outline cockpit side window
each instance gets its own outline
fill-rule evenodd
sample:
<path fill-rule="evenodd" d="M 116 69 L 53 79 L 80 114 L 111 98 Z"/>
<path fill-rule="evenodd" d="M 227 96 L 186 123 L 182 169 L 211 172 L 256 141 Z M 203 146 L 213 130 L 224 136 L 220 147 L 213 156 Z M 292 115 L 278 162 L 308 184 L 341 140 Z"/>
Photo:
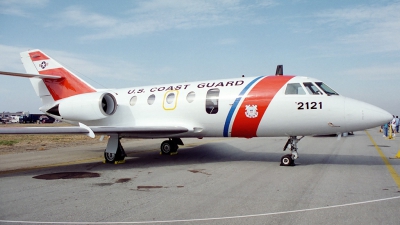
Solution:
<path fill-rule="evenodd" d="M 300 83 L 289 83 L 289 85 L 288 83 L 285 91 L 285 95 L 305 95 L 306 93 Z"/>
<path fill-rule="evenodd" d="M 317 84 L 328 96 L 333 95 L 340 95 L 328 86 L 322 82 L 316 82 L 316 86 Z"/>
<path fill-rule="evenodd" d="M 322 95 L 321 91 L 312 83 L 310 82 L 304 82 L 303 84 L 308 92 L 309 94 L 314 95 Z"/>

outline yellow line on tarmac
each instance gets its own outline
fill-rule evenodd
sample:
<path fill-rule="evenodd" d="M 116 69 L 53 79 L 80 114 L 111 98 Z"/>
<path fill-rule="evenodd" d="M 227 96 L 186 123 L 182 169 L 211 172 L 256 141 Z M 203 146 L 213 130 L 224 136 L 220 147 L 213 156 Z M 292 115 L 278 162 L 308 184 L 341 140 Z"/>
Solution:
<path fill-rule="evenodd" d="M 400 190 L 400 176 L 398 175 L 396 171 L 390 163 L 388 159 L 384 154 L 380 148 L 378 146 L 372 137 L 366 129 L 365 131 L 369 138 L 375 147 L 377 151 L 381 157 L 385 164 L 391 175 Z"/>

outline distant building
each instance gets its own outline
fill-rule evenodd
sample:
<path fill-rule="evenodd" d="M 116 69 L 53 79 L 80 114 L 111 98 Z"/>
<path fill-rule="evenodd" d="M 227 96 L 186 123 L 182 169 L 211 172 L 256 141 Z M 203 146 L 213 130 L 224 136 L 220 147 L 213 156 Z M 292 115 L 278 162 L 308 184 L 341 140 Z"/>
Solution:
<path fill-rule="evenodd" d="M 0 113 L 0 117 L 3 118 L 14 116 L 22 116 L 27 113 L 25 112 L 19 111 L 21 112 L 4 112 Z"/>
<path fill-rule="evenodd" d="M 19 117 L 23 117 L 22 116 L 27 113 L 25 112 L 19 111 L 21 112 L 4 112 L 0 113 L 0 123 L 4 123 L 11 122 L 15 123 L 19 122 Z"/>

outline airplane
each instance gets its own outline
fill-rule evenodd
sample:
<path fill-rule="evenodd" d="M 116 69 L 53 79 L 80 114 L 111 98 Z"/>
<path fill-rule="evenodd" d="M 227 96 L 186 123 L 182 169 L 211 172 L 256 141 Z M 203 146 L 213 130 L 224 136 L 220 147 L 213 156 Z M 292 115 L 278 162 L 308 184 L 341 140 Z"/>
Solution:
<path fill-rule="evenodd" d="M 35 127 L 1 128 L 0 134 L 85 134 L 93 138 L 96 134 L 110 136 L 103 156 L 106 163 L 116 163 L 124 161 L 126 154 L 120 141 L 121 138 L 167 138 L 160 145 L 160 154 L 177 154 L 178 145 L 183 145 L 182 138 L 227 137 L 252 138 L 259 137 L 289 137 L 283 150 L 290 146 L 290 153 L 282 156 L 280 166 L 295 166 L 294 160 L 298 158 L 298 143 L 304 136 L 336 134 L 367 129 L 384 124 L 391 120 L 392 115 L 381 108 L 340 95 L 322 81 L 310 77 L 283 75 L 283 67 L 278 65 L 275 75 L 269 76 L 247 77 L 167 84 L 119 89 L 96 89 L 40 50 L 36 49 L 20 53 L 23 65 L 27 73 L 0 72 L 3 75 L 29 78 L 36 93 L 43 103 L 39 110 L 56 119 L 75 125 L 71 127 Z"/>

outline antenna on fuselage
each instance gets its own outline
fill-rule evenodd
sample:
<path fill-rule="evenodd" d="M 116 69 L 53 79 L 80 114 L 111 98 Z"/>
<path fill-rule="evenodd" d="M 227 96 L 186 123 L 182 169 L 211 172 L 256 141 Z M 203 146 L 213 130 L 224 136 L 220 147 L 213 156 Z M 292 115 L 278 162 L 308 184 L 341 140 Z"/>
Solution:
<path fill-rule="evenodd" d="M 283 75 L 283 65 L 277 65 L 276 74 L 275 73 L 276 76 L 281 75 Z"/>

